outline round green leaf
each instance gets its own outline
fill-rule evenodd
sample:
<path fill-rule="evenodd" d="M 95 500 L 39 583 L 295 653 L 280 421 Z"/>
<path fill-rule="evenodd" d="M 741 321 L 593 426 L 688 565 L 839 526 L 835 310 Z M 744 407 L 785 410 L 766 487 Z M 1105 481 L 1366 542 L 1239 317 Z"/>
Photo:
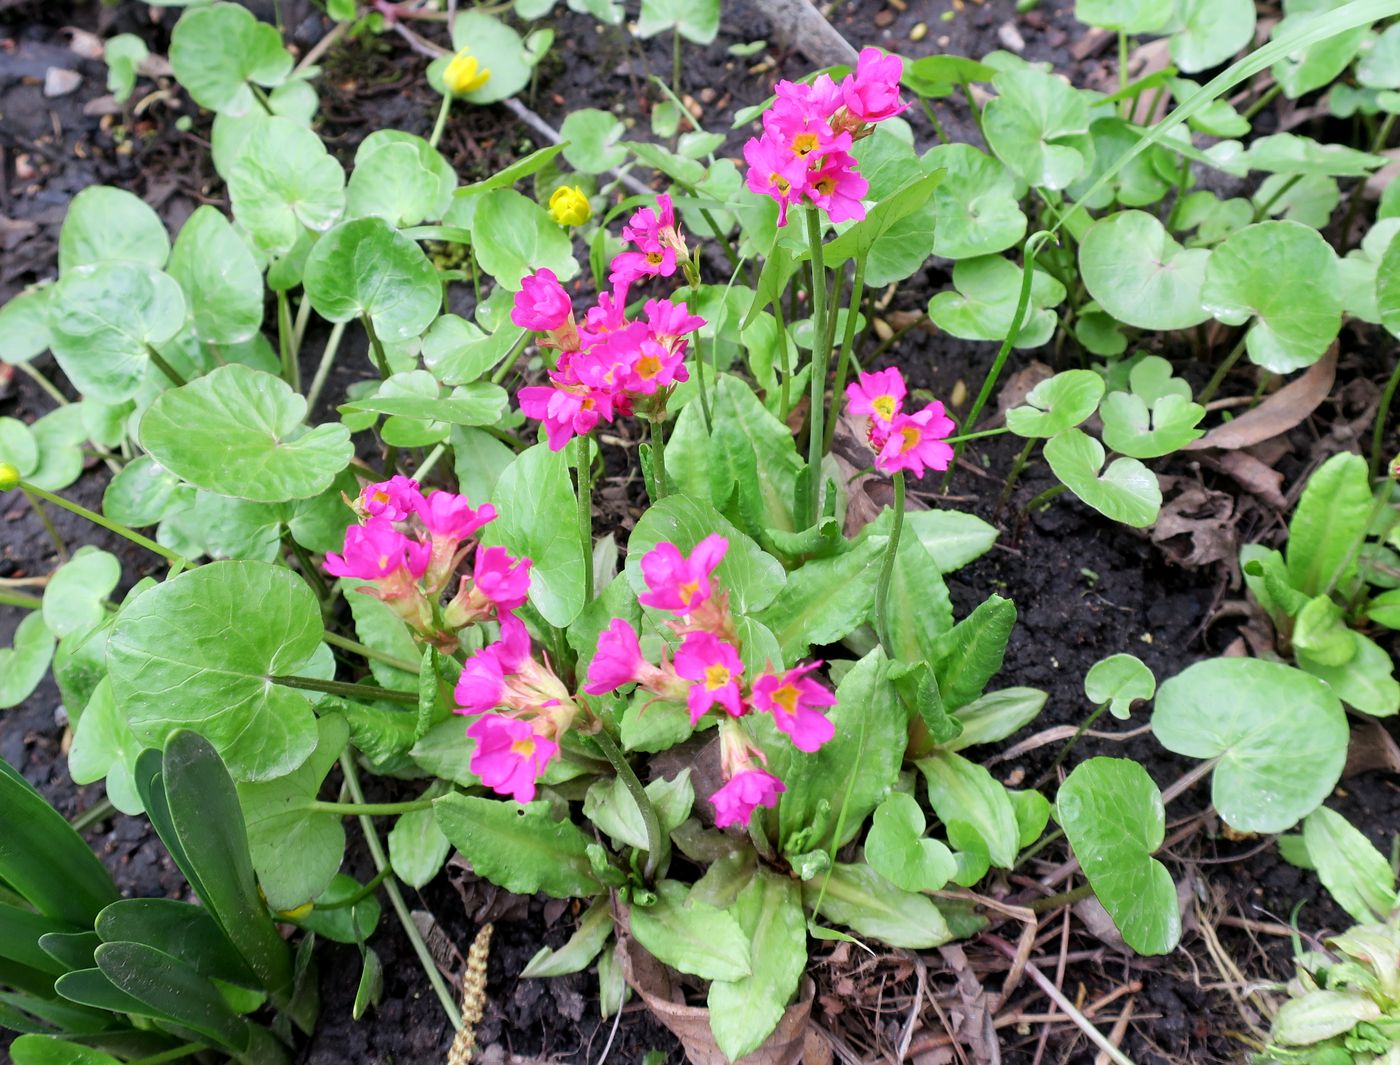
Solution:
<path fill-rule="evenodd" d="M 1021 268 L 999 256 L 985 256 L 957 262 L 952 273 L 956 290 L 937 293 L 929 300 L 929 317 L 939 326 L 955 336 L 972 340 L 1000 341 L 1009 332 L 1018 302 L 1022 275 Z M 1053 334 L 1057 320 L 1052 308 L 1064 300 L 1066 291 L 1061 283 L 1047 273 L 1037 269 L 1033 275 L 1030 304 L 1015 346 L 1019 349 L 1036 348 L 1047 342 Z"/>
<path fill-rule="evenodd" d="M 1183 249 L 1154 216 L 1140 211 L 1123 211 L 1095 223 L 1084 236 L 1080 248 L 1080 265 L 1086 289 L 1105 311 L 1124 323 L 1141 328 L 1157 330 L 1185 329 L 1205 321 L 1211 316 L 1201 303 L 1201 290 L 1210 253 L 1203 249 Z"/>
<path fill-rule="evenodd" d="M 263 321 L 263 284 L 261 270 L 248 247 L 221 213 L 213 206 L 203 205 L 192 214 L 181 229 L 170 258 L 169 273 L 181 287 L 188 301 L 193 334 L 203 342 L 214 344 L 238 344 L 256 335 Z"/>
<path fill-rule="evenodd" d="M 155 211 L 143 201 L 128 191 L 106 186 L 93 186 L 78 192 L 69 205 L 59 237 L 59 265 L 61 274 L 86 265 L 115 260 L 145 264 L 158 270 L 164 267 L 171 250 L 170 241 L 164 225 Z"/>
<path fill-rule="evenodd" d="M 1185 73 L 1195 73 L 1221 65 L 1252 42 L 1256 24 L 1255 0 L 1176 0 L 1177 13 L 1184 26 L 1171 37 L 1171 56 L 1176 66 Z"/>
<path fill-rule="evenodd" d="M 587 174 L 597 174 L 616 168 L 626 161 L 627 150 L 616 145 L 626 132 L 621 122 L 610 112 L 592 108 L 585 108 L 570 112 L 559 129 L 564 140 L 563 156 L 574 169 Z"/>
<path fill-rule="evenodd" d="M 1356 69 L 1357 80 L 1364 87 L 1375 89 L 1400 89 L 1400 23 L 1395 23 L 1386 28 L 1357 64 Z"/>
<path fill-rule="evenodd" d="M 184 728 L 193 729 L 214 745 L 236 779 L 265 780 L 288 774 L 302 764 L 317 746 L 317 720 L 305 692 L 273 683 L 272 678 L 311 672 L 324 629 L 317 599 L 305 582 L 285 566 L 233 561 L 207 564 L 151 589 L 122 610 L 108 640 L 108 658 L 112 688 L 119 709 L 140 742 L 160 749 L 170 734 Z"/>
<path fill-rule="evenodd" d="M 523 277 L 542 267 L 549 268 L 562 280 L 568 280 L 578 272 L 578 265 L 571 253 L 571 241 L 566 231 L 555 223 L 542 207 L 512 189 L 504 188 L 489 191 L 481 195 L 471 223 L 472 240 L 481 268 L 508 289 L 517 289 Z"/>
<path fill-rule="evenodd" d="M 1107 703 L 1113 716 L 1120 719 L 1128 719 L 1133 701 L 1151 699 L 1156 691 L 1156 682 L 1151 670 L 1134 655 L 1121 653 L 1105 658 L 1094 664 L 1086 674 L 1084 682 L 1085 695 L 1093 704 L 1100 705 Z"/>
<path fill-rule="evenodd" d="M 938 145 L 923 156 L 924 166 L 930 170 L 946 169 L 945 180 L 931 193 L 937 219 L 933 254 L 950 259 L 964 259 L 1001 252 L 1017 243 L 1025 234 L 1027 221 L 1018 204 L 1015 178 L 1003 164 L 968 144 Z"/>
<path fill-rule="evenodd" d="M 48 324 L 50 301 L 54 290 L 52 285 L 45 284 L 27 289 L 0 307 L 0 360 L 14 365 L 28 361 L 47 350 L 51 344 Z"/>
<path fill-rule="evenodd" d="M 411 142 L 381 143 L 374 151 L 357 153 L 355 166 L 347 186 L 346 216 L 350 218 L 379 217 L 392 226 L 415 226 L 436 213 L 441 185 L 439 176 L 425 164 L 420 150 Z"/>
<path fill-rule="evenodd" d="M 403 340 L 419 336 L 432 324 L 441 306 L 442 290 L 435 268 L 417 244 L 395 230 L 381 218 L 369 217 L 343 222 L 326 234 L 316 245 L 306 263 L 304 282 L 314 310 L 332 322 L 342 322 L 369 315 L 381 340 Z"/>
<path fill-rule="evenodd" d="M 1151 33 L 1162 29 L 1173 16 L 1174 8 L 1172 0 L 1076 0 L 1075 15 L 1079 21 L 1092 25 L 1129 34 Z"/>
<path fill-rule="evenodd" d="M 229 364 L 181 388 L 169 390 L 156 399 L 140 422 L 141 445 L 164 467 L 205 491 L 260 502 L 275 502 L 313 497 L 326 490 L 354 455 L 349 431 L 341 424 L 327 424 L 308 429 L 302 423 L 306 413 L 306 401 L 276 376 L 238 364 Z"/>
<path fill-rule="evenodd" d="M 1337 79 L 1350 63 L 1370 31 L 1368 25 L 1362 24 L 1324 38 L 1302 49 L 1292 52 L 1271 66 L 1271 72 L 1287 98 L 1294 100 Z M 1329 18 L 1341 4 L 1341 0 L 1286 0 L 1284 7 L 1285 17 L 1275 24 L 1270 38 L 1274 41 L 1285 39 L 1314 21 Z"/>
<path fill-rule="evenodd" d="M 457 186 L 456 173 L 443 155 L 423 138 L 400 130 L 382 129 L 370 133 L 357 149 L 354 161 L 356 168 L 368 161 L 383 148 L 394 145 L 409 145 L 416 151 L 418 164 L 435 176 L 437 183 L 436 196 L 427 217 L 438 218 L 445 216 L 452 204 L 453 194 Z"/>
<path fill-rule="evenodd" d="M 324 233 L 334 225 L 345 208 L 345 176 L 340 163 L 330 156 L 317 134 L 294 120 L 278 116 L 258 119 L 231 157 L 226 179 L 234 215 L 264 253 L 276 257 L 294 249 L 306 229 Z"/>
<path fill-rule="evenodd" d="M 718 33 L 721 10 L 721 0 L 642 0 L 636 32 L 640 37 L 649 37 L 673 29 L 687 40 L 703 45 L 711 43 Z"/>
<path fill-rule="evenodd" d="M 0 709 L 7 709 L 17 705 L 29 696 L 38 685 L 46 673 L 54 651 L 55 639 L 46 626 L 42 613 L 35 611 L 24 618 L 16 629 L 13 648 L 0 648 Z"/>
<path fill-rule="evenodd" d="M 144 813 L 144 804 L 135 783 L 135 764 L 143 749 L 115 705 L 108 678 L 104 676 L 94 690 L 77 723 L 68 757 L 69 772 L 76 784 L 89 784 L 104 779 L 106 794 L 116 808 L 132 817 Z"/>
<path fill-rule="evenodd" d="M 1144 356 L 1133 365 L 1129 378 L 1131 391 L 1115 391 L 1107 396 L 1100 408 L 1104 442 L 1115 451 L 1139 459 L 1161 456 L 1179 449 L 1204 434 L 1196 426 L 1205 415 L 1204 407 L 1192 401 L 1190 386 L 1185 380 L 1173 377 L 1171 363 L 1159 356 Z"/>
<path fill-rule="evenodd" d="M 1344 177 L 1363 177 L 1386 163 L 1386 157 L 1357 150 L 1341 144 L 1322 144 L 1310 138 L 1290 133 L 1279 133 L 1260 138 L 1252 143 L 1244 158 L 1252 169 L 1267 171 L 1275 174 Z"/>
<path fill-rule="evenodd" d="M 115 521 L 138 528 L 155 524 L 174 511 L 182 508 L 193 501 L 193 489 L 183 485 L 177 476 L 166 470 L 148 455 L 141 455 L 125 466 L 109 483 L 104 493 L 102 510 L 105 515 Z"/>
<path fill-rule="evenodd" d="M 1316 230 L 1292 221 L 1272 221 L 1255 224 L 1232 235 L 1210 254 L 1201 296 L 1206 309 L 1226 324 L 1239 325 L 1255 318 L 1247 336 L 1247 350 L 1251 361 L 1274 373 L 1287 373 L 1316 363 L 1337 336 L 1341 322 L 1340 278 L 1335 251 Z"/>
<path fill-rule="evenodd" d="M 292 70 L 293 58 L 284 47 L 277 27 L 258 21 L 248 9 L 235 3 L 218 3 L 208 7 L 192 8 L 181 17 L 172 33 L 169 56 L 176 78 L 198 104 L 207 109 L 241 116 L 258 105 L 248 81 L 270 87 L 281 83 Z"/>
<path fill-rule="evenodd" d="M 455 49 L 470 48 L 490 77 L 483 86 L 459 98 L 477 104 L 496 103 L 518 93 L 529 81 L 532 68 L 530 56 L 520 35 L 499 20 L 482 12 L 468 10 L 458 13 L 453 29 L 453 45 Z M 430 82 L 441 91 L 441 70 L 445 68 L 450 56 L 435 61 L 429 72 Z"/>
<path fill-rule="evenodd" d="M 75 387 L 87 397 L 114 404 L 132 398 L 140 388 L 149 363 L 149 346 L 163 344 L 177 334 L 185 322 L 186 304 L 179 285 L 169 276 L 147 266 L 129 262 L 108 261 L 75 269 L 64 274 L 55 289 L 49 322 L 54 355 Z"/>
<path fill-rule="evenodd" d="M 19 471 L 21 477 L 26 477 L 38 467 L 39 459 L 38 446 L 31 428 L 20 420 L 9 417 L 0 417 L 0 461 L 15 466 Z"/>
<path fill-rule="evenodd" d="M 43 611 L 45 622 L 51 632 L 59 638 L 96 626 L 105 616 L 103 602 L 115 588 L 121 576 L 121 564 L 114 555 L 86 544 L 55 572 L 44 590 Z"/>
<path fill-rule="evenodd" d="M 1155 474 L 1135 458 L 1117 458 L 1100 474 L 1106 456 L 1101 444 L 1078 429 L 1070 429 L 1050 439 L 1044 446 L 1044 454 L 1056 476 L 1081 500 L 1109 518 L 1137 528 L 1145 528 L 1155 521 L 1161 505 L 1161 490 Z"/>
<path fill-rule="evenodd" d="M 1022 437 L 1052 437 L 1063 431 L 1077 426 L 1094 413 L 1104 392 L 1104 380 L 1098 373 L 1088 370 L 1069 370 L 1054 375 L 1036 385 L 1026 397 L 1026 404 L 1008 411 L 1006 415 L 1006 423 L 1011 432 Z"/>
<path fill-rule="evenodd" d="M 1163 844 L 1165 824 L 1164 809 L 1159 791 L 1143 767 L 1128 759 L 1095 757 L 1076 767 L 1058 791 L 1056 815 L 1095 893 L 1129 946 L 1143 955 L 1166 954 L 1175 948 L 1182 933 L 1176 888 L 1167 869 L 1151 855 Z"/>
<path fill-rule="evenodd" d="M 999 72 L 992 81 L 999 94 L 983 110 L 983 129 L 989 148 L 1028 185 L 1057 190 L 1071 185 L 1085 167 L 1087 161 L 1076 140 L 1088 132 L 1090 119 L 1087 97 L 1061 77 L 1027 67 Z"/>
<path fill-rule="evenodd" d="M 957 871 L 957 863 L 951 851 L 940 840 L 924 837 L 926 822 L 917 802 L 911 795 L 897 792 L 890 795 L 875 811 L 865 845 L 865 859 L 875 871 L 898 887 L 910 891 L 935 891 L 944 887 Z"/>
<path fill-rule="evenodd" d="M 1221 816 L 1236 829 L 1264 833 L 1283 832 L 1317 807 L 1336 785 L 1345 762 L 1349 731 L 1340 700 L 1320 679 L 1281 663 L 1245 658 L 1220 658 L 1200 662 L 1161 684 L 1151 721 L 1154 734 L 1168 750 L 1191 757 L 1219 759 L 1213 774 L 1212 799 Z"/>

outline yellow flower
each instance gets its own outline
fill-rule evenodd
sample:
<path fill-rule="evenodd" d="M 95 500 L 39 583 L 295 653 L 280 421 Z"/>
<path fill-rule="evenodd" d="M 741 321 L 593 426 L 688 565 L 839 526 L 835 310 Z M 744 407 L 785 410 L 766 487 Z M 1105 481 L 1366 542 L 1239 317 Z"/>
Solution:
<path fill-rule="evenodd" d="M 580 226 L 591 217 L 592 211 L 588 198 L 579 187 L 560 186 L 551 194 L 548 207 L 549 212 L 554 221 L 563 226 Z"/>
<path fill-rule="evenodd" d="M 489 68 L 481 68 L 476 58 L 471 53 L 469 48 L 464 48 L 455 54 L 443 72 L 443 81 L 448 90 L 454 95 L 462 95 L 478 90 L 490 80 L 491 72 Z"/>
<path fill-rule="evenodd" d="M 0 463 L 0 492 L 6 492 L 18 487 L 21 481 L 21 475 L 17 467 L 9 463 Z"/>
<path fill-rule="evenodd" d="M 304 918 L 313 912 L 314 908 L 314 901 L 309 901 L 291 910 L 279 912 L 279 916 L 292 920 L 299 920 Z"/>

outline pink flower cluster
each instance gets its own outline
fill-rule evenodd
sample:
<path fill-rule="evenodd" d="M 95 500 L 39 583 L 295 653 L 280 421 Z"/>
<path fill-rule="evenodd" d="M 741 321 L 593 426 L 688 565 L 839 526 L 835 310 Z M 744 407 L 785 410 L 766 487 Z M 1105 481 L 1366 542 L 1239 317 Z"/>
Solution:
<path fill-rule="evenodd" d="M 763 114 L 763 135 L 746 142 L 743 153 L 748 164 L 747 187 L 753 192 L 773 198 L 779 205 L 779 226 L 786 225 L 789 205 L 805 200 L 821 209 L 833 223 L 866 217 L 863 202 L 869 183 L 858 173 L 856 160 L 850 153 L 851 144 L 872 132 L 874 124 L 901 113 L 908 105 L 900 100 L 899 88 L 903 65 L 901 58 L 868 46 L 861 51 L 855 71 L 838 83 L 825 73 L 807 84 L 782 81 L 776 87 L 776 102 Z"/>
<path fill-rule="evenodd" d="M 650 277 L 671 277 L 689 252 L 678 229 L 670 197 L 661 195 L 656 209 L 638 209 L 621 233 L 638 250 L 621 252 L 611 264 L 612 292 L 601 294 L 580 325 L 575 320 L 570 299 L 553 272 L 543 268 L 524 278 L 510 317 L 517 326 L 546 334 L 541 346 L 558 349 L 559 356 L 548 385 L 522 387 L 517 394 L 523 414 L 544 423 L 550 450 L 560 451 L 574 436 L 591 432 L 600 421 L 609 423 L 640 405 L 663 410 L 672 385 L 689 379 L 684 360 L 690 334 L 705 324 L 704 319 L 690 313 L 686 303 L 654 298 L 644 304 L 645 321 L 631 321 L 625 315 L 629 287 Z"/>
<path fill-rule="evenodd" d="M 867 417 L 869 441 L 876 453 L 875 467 L 885 473 L 908 470 L 916 477 L 922 477 L 926 469 L 946 470 L 954 455 L 954 447 L 944 442 L 956 429 L 955 423 L 947 417 L 942 403 L 935 400 L 913 414 L 903 414 L 903 405 L 908 391 L 899 369 L 891 368 L 871 373 L 861 373 L 857 381 L 847 385 L 846 394 L 849 412 Z"/>
<path fill-rule="evenodd" d="M 728 548 L 726 538 L 712 534 L 700 541 L 687 557 L 673 543 L 662 542 L 644 555 L 640 564 L 648 590 L 638 598 L 642 604 L 677 615 L 668 625 L 681 639 L 672 661 L 655 666 L 643 658 L 637 633 L 625 619 L 615 618 L 600 636 L 583 691 L 597 696 L 634 682 L 660 698 L 687 702 L 692 726 L 717 705 L 721 710 L 722 764 L 727 783 L 712 795 L 718 827 L 747 821 L 757 806 L 773 806 L 784 787 L 780 780 L 759 766 L 765 758 L 748 740 L 737 720 L 756 710 L 770 714 L 776 727 L 800 750 L 813 753 L 832 737 L 835 726 L 822 710 L 836 704 L 832 693 L 808 675 L 822 664 L 815 662 L 782 672 L 766 671 L 748 686 L 726 594 L 716 589 L 714 575 Z"/>
<path fill-rule="evenodd" d="M 333 576 L 373 582 L 357 590 L 384 601 L 424 639 L 456 646 L 450 633 L 471 623 L 496 618 L 522 605 L 528 592 L 530 560 L 513 558 L 501 547 L 475 549 L 471 577 L 462 576 L 456 596 L 444 607 L 440 606 L 441 593 L 456 570 L 474 550 L 477 532 L 497 516 L 490 503 L 474 509 L 465 496 L 443 491 L 422 492 L 417 481 L 398 474 L 387 481 L 366 485 L 353 504 L 362 522 L 348 527 L 342 552 L 327 552 L 324 568 Z"/>

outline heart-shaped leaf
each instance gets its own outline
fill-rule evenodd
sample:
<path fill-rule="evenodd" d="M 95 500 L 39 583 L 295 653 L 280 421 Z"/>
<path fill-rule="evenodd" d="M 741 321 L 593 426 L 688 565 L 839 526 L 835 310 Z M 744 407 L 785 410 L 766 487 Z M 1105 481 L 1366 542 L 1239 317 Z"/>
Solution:
<path fill-rule="evenodd" d="M 1099 374 L 1088 370 L 1068 370 L 1057 374 L 1037 384 L 1026 397 L 1025 405 L 1008 410 L 1005 424 L 1017 436 L 1049 438 L 1078 425 L 1094 413 L 1104 392 L 1104 380 Z"/>
<path fill-rule="evenodd" d="M 865 844 L 865 858 L 876 872 L 900 888 L 910 891 L 935 891 L 944 887 L 957 871 L 957 864 L 951 852 L 940 840 L 925 837 L 926 822 L 916 800 L 905 793 L 893 793 L 876 809 Z"/>
<path fill-rule="evenodd" d="M 476 105 L 495 103 L 517 94 L 529 81 L 533 65 L 524 41 L 515 30 L 483 11 L 466 10 L 459 13 L 452 30 L 454 49 L 468 48 L 490 75 L 484 85 L 459 97 Z M 431 63 L 428 72 L 428 80 L 438 92 L 443 90 L 442 75 L 451 57 L 445 56 Z"/>
<path fill-rule="evenodd" d="M 170 258 L 169 273 L 180 285 L 188 301 L 193 332 L 201 341 L 212 344 L 238 344 L 256 335 L 263 321 L 263 285 L 261 271 L 250 250 L 231 225 L 215 207 L 205 205 L 196 209 L 181 229 Z"/>
<path fill-rule="evenodd" d="M 1154 216 L 1141 211 L 1124 211 L 1096 222 L 1083 237 L 1080 248 L 1080 265 L 1085 286 L 1103 309 L 1122 322 L 1144 329 L 1171 330 L 1188 328 L 1207 320 L 1210 314 L 1202 305 L 1201 290 L 1210 253 L 1202 249 L 1183 249 Z"/>
<path fill-rule="evenodd" d="M 55 639 L 46 626 L 41 612 L 36 611 L 25 617 L 16 628 L 13 647 L 0 649 L 0 709 L 7 709 L 17 705 L 29 696 L 46 675 L 54 651 Z"/>
<path fill-rule="evenodd" d="M 1070 429 L 1050 439 L 1044 446 L 1044 454 L 1057 478 L 1085 503 L 1109 518 L 1137 528 L 1145 528 L 1156 520 L 1161 504 L 1161 490 L 1155 474 L 1135 458 L 1117 458 L 1104 470 L 1105 451 L 1100 443 L 1078 429 Z"/>
<path fill-rule="evenodd" d="M 1089 131 L 1090 115 L 1087 97 L 1062 78 L 1024 65 L 999 72 L 992 81 L 999 95 L 987 103 L 983 111 L 983 131 L 989 148 L 1027 185 L 1057 190 L 1069 187 L 1085 168 L 1086 160 L 1077 139 Z"/>
<path fill-rule="evenodd" d="M 319 240 L 307 261 L 303 280 L 315 311 L 332 322 L 342 322 L 368 315 L 378 336 L 384 340 L 402 340 L 419 336 L 432 324 L 441 306 L 442 288 L 435 269 L 419 246 L 378 217 L 366 217 L 340 223 Z"/>
<path fill-rule="evenodd" d="M 937 293 L 929 300 L 929 317 L 939 326 L 955 336 L 972 340 L 1000 341 L 1009 333 L 1019 299 L 1022 270 L 1013 263 L 999 256 L 984 256 L 957 262 L 952 273 L 956 290 Z M 1035 348 L 1047 342 L 1053 334 L 1057 319 L 1052 309 L 1065 299 L 1066 291 L 1063 285 L 1049 274 L 1037 269 L 1033 274 L 1030 303 L 1015 345 L 1019 349 Z"/>
<path fill-rule="evenodd" d="M 946 170 L 944 181 L 932 192 L 937 222 L 933 254 L 951 259 L 964 259 L 1001 252 L 1017 243 L 1025 234 L 1027 219 L 1018 204 L 1015 178 L 1003 164 L 968 144 L 939 145 L 925 154 L 922 161 L 926 168 Z"/>
<path fill-rule="evenodd" d="M 1181 937 L 1181 923 L 1176 890 L 1169 871 L 1151 855 L 1164 843 L 1165 811 L 1158 789 L 1141 765 L 1128 759 L 1095 757 L 1076 767 L 1059 789 L 1055 813 L 1099 901 L 1103 904 L 1128 945 L 1142 955 L 1169 954 Z"/>
<path fill-rule="evenodd" d="M 1162 29 L 1173 16 L 1174 8 L 1172 0 L 1077 0 L 1075 7 L 1075 16 L 1079 21 L 1095 26 L 1128 34 L 1152 33 Z"/>
<path fill-rule="evenodd" d="M 1336 695 L 1321 680 L 1281 663 L 1245 658 L 1219 658 L 1198 663 L 1160 685 L 1152 719 L 1152 730 L 1166 748 L 1189 757 L 1219 759 L 1213 774 L 1212 799 L 1222 818 L 1239 830 L 1265 833 L 1285 831 L 1318 806 L 1335 785 L 1344 766 L 1349 732 L 1344 711 Z"/>
<path fill-rule="evenodd" d="M 327 424 L 308 429 L 304 424 L 306 401 L 278 377 L 238 364 L 229 364 L 183 387 L 165 392 L 153 403 L 140 423 L 141 445 L 163 466 L 205 491 L 261 502 L 278 502 L 312 497 L 326 491 L 354 454 L 349 432 L 343 425 Z"/>
<path fill-rule="evenodd" d="M 1205 417 L 1205 407 L 1192 402 L 1189 383 L 1172 376 L 1170 363 L 1158 356 L 1146 356 L 1136 363 L 1130 373 L 1130 391 L 1114 391 L 1106 397 L 1099 411 L 1103 424 L 1103 441 L 1113 450 L 1137 459 L 1157 457 L 1179 450 L 1205 434 L 1195 426 Z"/>
<path fill-rule="evenodd" d="M 328 153 L 318 135 L 294 120 L 276 115 L 258 119 L 232 157 L 225 175 L 235 218 L 245 227 L 258 247 L 271 257 L 282 256 L 296 247 L 306 228 L 318 233 L 331 229 L 345 209 L 345 174 L 339 162 Z"/>
<path fill-rule="evenodd" d="M 143 264 L 158 270 L 165 266 L 171 250 L 170 241 L 164 225 L 155 211 L 143 201 L 128 191 L 108 186 L 94 186 L 82 190 L 70 202 L 59 237 L 59 265 L 61 275 L 82 266 L 111 261 L 124 261 Z"/>
<path fill-rule="evenodd" d="M 1350 63 L 1369 33 L 1369 25 L 1364 23 L 1327 36 L 1304 48 L 1295 50 L 1273 64 L 1270 71 L 1288 99 L 1296 99 L 1337 79 Z M 1318 20 L 1329 18 L 1338 7 L 1342 6 L 1342 0 L 1285 0 L 1283 7 L 1285 17 L 1275 24 L 1271 36 L 1273 41 L 1289 38 Z"/>
<path fill-rule="evenodd" d="M 440 176 L 431 168 L 425 148 L 437 155 L 436 150 L 405 141 L 387 142 L 381 139 L 370 151 L 359 150 L 346 188 L 346 217 L 351 219 L 378 216 L 394 227 L 415 226 L 430 217 L 441 217 L 450 206 L 453 185 L 448 186 L 444 201 Z"/>
<path fill-rule="evenodd" d="M 1171 55 L 1176 67 L 1187 73 L 1195 73 L 1220 65 L 1249 45 L 1253 38 L 1256 24 L 1256 11 L 1253 0 L 1176 0 L 1177 14 L 1183 25 L 1171 38 Z"/>
<path fill-rule="evenodd" d="M 627 150 L 616 144 L 627 132 L 619 119 L 610 112 L 592 108 L 582 108 L 571 112 L 565 119 L 560 129 L 565 145 L 563 151 L 564 157 L 574 169 L 585 174 L 599 174 L 617 167 L 627 160 Z"/>
<path fill-rule="evenodd" d="M 169 58 L 177 79 L 201 107 L 237 116 L 245 114 L 258 105 L 249 81 L 268 88 L 280 84 L 292 70 L 293 57 L 283 45 L 277 27 L 259 21 L 248 9 L 236 3 L 219 3 L 192 9 L 181 16 L 172 33 Z"/>
<path fill-rule="evenodd" d="M 104 601 L 116 587 L 121 575 L 121 564 L 115 556 L 92 545 L 84 545 L 53 574 L 44 590 L 43 611 L 45 622 L 52 633 L 61 638 L 97 625 L 105 617 Z"/>
<path fill-rule="evenodd" d="M 1133 701 L 1151 699 L 1156 691 L 1156 682 L 1153 673 L 1140 659 L 1130 654 L 1122 653 L 1104 658 L 1093 665 L 1085 675 L 1084 690 L 1086 697 L 1093 703 L 1100 706 L 1107 703 L 1113 716 L 1120 719 L 1128 719 Z"/>
<path fill-rule="evenodd" d="M 323 629 L 319 605 L 310 588 L 288 568 L 261 563 L 229 561 L 204 565 L 147 591 L 123 608 L 108 640 L 108 656 L 113 693 L 119 709 L 140 741 L 160 748 L 170 734 L 184 727 L 196 730 L 217 748 L 233 775 L 240 780 L 266 780 L 289 773 L 304 762 L 317 745 L 316 718 L 304 693 L 272 682 L 273 677 L 312 672 Z"/>
<path fill-rule="evenodd" d="M 105 779 L 105 792 L 116 808 L 131 816 L 142 814 L 144 809 L 134 778 L 136 762 L 143 748 L 117 709 L 108 678 L 104 677 L 94 690 L 78 721 L 69 752 L 69 771 L 75 783 L 88 784 Z"/>
<path fill-rule="evenodd" d="M 562 280 L 568 280 L 577 274 L 578 266 L 571 253 L 571 241 L 566 231 L 554 222 L 542 207 L 512 189 L 500 188 L 482 194 L 471 221 L 472 240 L 481 268 L 507 288 L 516 290 L 524 276 L 540 268 L 549 268 Z"/>
<path fill-rule="evenodd" d="M 640 37 L 650 37 L 671 29 L 686 39 L 700 45 L 706 45 L 714 40 L 719 30 L 721 7 L 721 0 L 643 0 L 636 31 Z"/>

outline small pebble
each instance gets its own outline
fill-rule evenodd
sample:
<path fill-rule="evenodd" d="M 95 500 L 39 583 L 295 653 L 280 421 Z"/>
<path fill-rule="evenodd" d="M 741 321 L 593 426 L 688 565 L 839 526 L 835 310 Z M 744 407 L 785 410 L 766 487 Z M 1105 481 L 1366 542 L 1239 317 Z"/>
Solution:
<path fill-rule="evenodd" d="M 1013 52 L 1019 54 L 1025 50 L 1026 44 L 1017 27 L 1011 22 L 1005 22 L 998 28 L 997 37 L 1004 47 Z"/>
<path fill-rule="evenodd" d="M 922 40 L 928 35 L 928 27 L 926 22 L 920 22 L 913 27 L 910 33 L 910 41 L 917 42 Z"/>
<path fill-rule="evenodd" d="M 895 16 L 894 12 L 887 9 L 881 11 L 875 15 L 873 21 L 876 26 L 882 28 L 888 27 L 893 23 Z"/>
<path fill-rule="evenodd" d="M 75 71 L 57 67 L 51 67 L 46 71 L 43 88 L 43 96 L 51 98 L 71 94 L 82 84 L 82 75 Z"/>

